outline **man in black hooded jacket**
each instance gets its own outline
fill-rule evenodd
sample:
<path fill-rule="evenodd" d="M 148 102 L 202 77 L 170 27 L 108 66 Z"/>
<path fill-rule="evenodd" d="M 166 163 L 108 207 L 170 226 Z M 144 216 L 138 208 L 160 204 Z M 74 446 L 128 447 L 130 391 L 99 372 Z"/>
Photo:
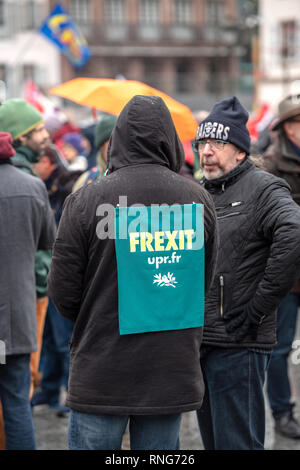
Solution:
<path fill-rule="evenodd" d="M 54 249 L 49 281 L 50 294 L 60 313 L 75 322 L 71 344 L 69 386 L 66 404 L 71 408 L 69 431 L 69 445 L 71 449 L 120 449 L 123 434 L 129 419 L 131 449 L 177 449 L 181 412 L 198 409 L 201 405 L 204 391 L 199 356 L 203 327 L 120 335 L 118 313 L 118 273 L 114 240 L 97 235 L 97 208 L 103 204 L 118 206 L 120 195 L 127 196 L 127 205 L 162 205 L 202 203 L 204 208 L 205 274 L 205 289 L 209 288 L 214 271 L 218 241 L 215 211 L 209 194 L 196 183 L 177 174 L 184 160 L 184 153 L 168 109 L 161 98 L 155 97 L 135 96 L 124 108 L 118 119 L 110 140 L 108 155 L 108 174 L 100 180 L 82 188 L 67 198 L 63 212 Z M 134 274 L 128 271 L 127 276 Z"/>
<path fill-rule="evenodd" d="M 300 209 L 291 196 L 289 185 L 283 180 L 256 167 L 248 157 L 250 146 L 249 132 L 246 126 L 248 114 L 235 96 L 215 104 L 211 112 L 199 126 L 195 146 L 198 152 L 204 176 L 203 184 L 213 197 L 219 222 L 220 244 L 216 273 L 212 287 L 206 299 L 204 336 L 201 351 L 201 362 L 206 389 L 203 405 L 198 415 L 201 434 L 206 449 L 223 450 L 243 450 L 262 449 L 264 445 L 265 426 L 263 385 L 270 354 L 276 343 L 276 309 L 300 274 Z"/>

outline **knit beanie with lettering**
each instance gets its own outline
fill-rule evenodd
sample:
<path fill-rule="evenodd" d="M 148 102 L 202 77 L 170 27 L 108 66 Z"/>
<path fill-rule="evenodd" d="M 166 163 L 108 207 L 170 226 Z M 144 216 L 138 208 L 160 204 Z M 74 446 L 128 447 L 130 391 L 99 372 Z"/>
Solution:
<path fill-rule="evenodd" d="M 250 152 L 250 136 L 246 125 L 249 117 L 248 113 L 237 98 L 234 96 L 216 103 L 213 107 L 210 113 L 200 124 L 197 131 L 196 140 L 211 139 L 216 139 L 230 142 L 240 149 L 246 152 L 247 156 Z"/>
<path fill-rule="evenodd" d="M 6 101 L 0 105 L 0 132 L 6 132 L 10 133 L 14 141 L 15 140 L 22 136 L 27 134 L 41 123 L 43 122 L 43 117 L 36 108 L 32 106 L 23 99 L 14 98 Z"/>

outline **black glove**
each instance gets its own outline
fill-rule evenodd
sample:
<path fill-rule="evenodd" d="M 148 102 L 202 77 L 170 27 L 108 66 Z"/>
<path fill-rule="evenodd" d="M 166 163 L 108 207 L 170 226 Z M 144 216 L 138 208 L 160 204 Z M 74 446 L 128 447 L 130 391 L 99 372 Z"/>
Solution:
<path fill-rule="evenodd" d="M 238 307 L 229 312 L 224 314 L 225 326 L 227 333 L 234 335 L 237 342 L 239 342 L 243 340 L 247 334 L 250 334 L 252 340 L 256 340 L 259 327 L 265 317 L 266 316 L 256 309 L 250 301 L 246 305 Z"/>

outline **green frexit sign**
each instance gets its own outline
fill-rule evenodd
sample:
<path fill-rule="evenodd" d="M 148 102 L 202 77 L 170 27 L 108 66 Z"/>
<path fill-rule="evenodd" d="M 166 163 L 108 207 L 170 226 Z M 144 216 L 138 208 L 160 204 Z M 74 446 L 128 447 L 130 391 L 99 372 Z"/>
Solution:
<path fill-rule="evenodd" d="M 205 279 L 204 260 L 204 243 L 203 204 L 188 204 L 190 205 L 117 207 L 115 211 L 115 244 L 117 261 L 118 279 L 119 325 L 121 335 L 128 334 L 183 329 L 203 326 L 204 320 L 204 283 Z"/>

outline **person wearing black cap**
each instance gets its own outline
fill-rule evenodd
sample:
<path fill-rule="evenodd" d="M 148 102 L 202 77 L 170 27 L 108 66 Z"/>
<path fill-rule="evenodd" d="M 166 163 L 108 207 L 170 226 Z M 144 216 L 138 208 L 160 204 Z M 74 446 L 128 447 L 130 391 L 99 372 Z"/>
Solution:
<path fill-rule="evenodd" d="M 211 112 L 199 126 L 194 146 L 198 152 L 204 176 L 202 183 L 214 199 L 219 224 L 220 242 L 217 267 L 213 285 L 206 297 L 204 332 L 201 354 L 201 363 L 206 389 L 203 405 L 197 413 L 200 430 L 205 448 L 219 450 L 264 449 L 265 419 L 263 386 L 271 352 L 276 343 L 276 309 L 300 274 L 300 209 L 291 196 L 289 185 L 283 180 L 255 166 L 249 157 L 250 139 L 246 125 L 249 115 L 235 96 L 215 104 Z"/>
<path fill-rule="evenodd" d="M 298 308 L 300 304 L 300 280 L 298 279 L 287 296 L 280 305 L 277 314 L 277 345 L 273 352 L 268 370 L 267 383 L 267 392 L 271 409 L 275 422 L 275 431 L 289 438 L 300 438 L 300 425 L 294 415 L 293 409 L 295 405 L 291 397 L 291 389 L 289 375 L 288 361 L 296 331 Z M 264 165 L 268 171 L 286 180 L 291 187 L 293 199 L 300 206 L 300 95 L 291 95 L 283 99 L 279 104 L 279 117 L 273 126 L 272 131 L 277 131 L 277 137 L 274 143 L 269 147 L 264 155 Z"/>

